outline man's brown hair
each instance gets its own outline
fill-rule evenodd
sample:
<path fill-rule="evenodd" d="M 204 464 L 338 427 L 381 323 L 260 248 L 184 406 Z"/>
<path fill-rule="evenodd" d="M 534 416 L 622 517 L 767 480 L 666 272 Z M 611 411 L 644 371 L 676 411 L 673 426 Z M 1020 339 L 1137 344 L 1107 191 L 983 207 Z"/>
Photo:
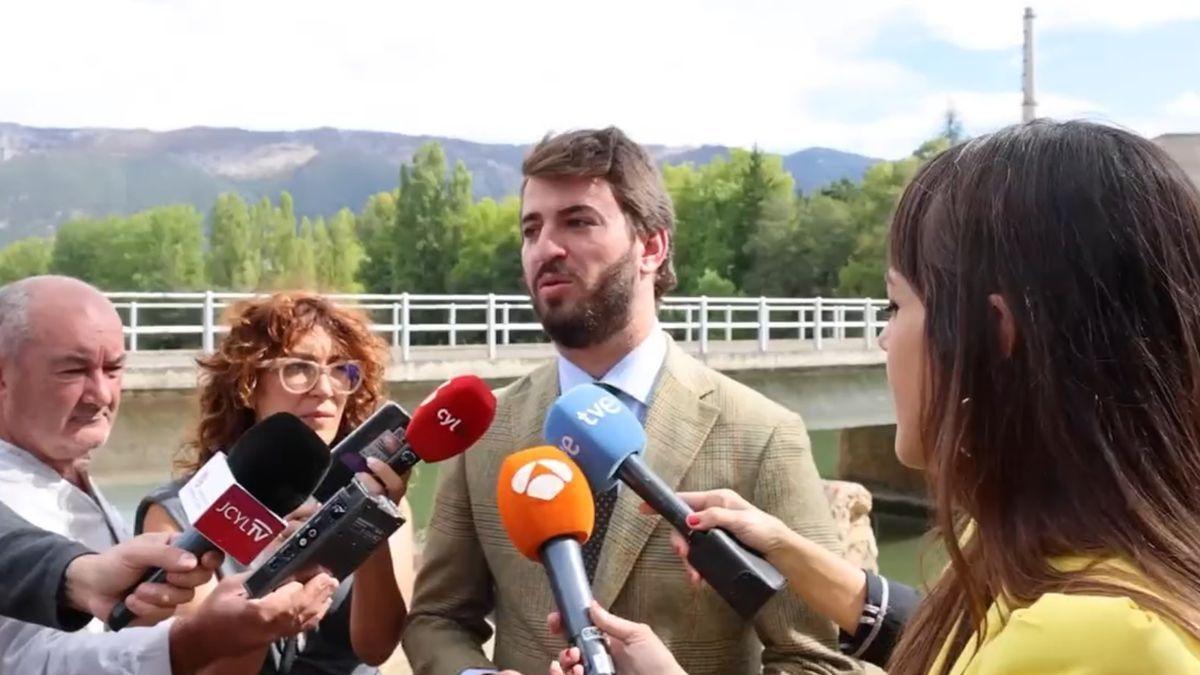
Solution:
<path fill-rule="evenodd" d="M 615 126 L 599 130 L 580 130 L 547 136 L 537 144 L 523 162 L 523 174 L 526 182 L 531 178 L 579 177 L 602 178 L 610 184 L 618 204 L 638 236 L 646 236 L 661 231 L 673 233 L 674 227 L 673 207 L 656 164 L 646 151 Z M 673 237 L 662 265 L 659 269 L 654 284 L 656 298 L 660 298 L 678 285 L 673 263 Z"/>

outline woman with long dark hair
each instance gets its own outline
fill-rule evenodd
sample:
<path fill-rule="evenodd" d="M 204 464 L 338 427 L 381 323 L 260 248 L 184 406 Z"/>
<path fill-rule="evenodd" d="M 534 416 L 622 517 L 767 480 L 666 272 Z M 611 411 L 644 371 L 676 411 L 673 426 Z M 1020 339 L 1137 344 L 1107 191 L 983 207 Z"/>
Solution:
<path fill-rule="evenodd" d="M 881 338 L 897 415 L 896 452 L 903 463 L 927 471 L 940 535 L 950 563 L 882 654 L 892 675 L 1046 673 L 1200 673 L 1200 195 L 1181 169 L 1155 144 L 1120 129 L 1089 123 L 1040 121 L 1006 129 L 942 152 L 919 171 L 901 198 L 891 229 L 887 284 L 893 315 Z M 862 620 L 864 638 L 884 622 L 869 587 L 870 576 L 805 541 L 730 492 L 692 494 L 694 528 L 725 527 L 785 571 L 794 590 L 853 634 Z M 637 662 L 657 659 L 656 672 L 670 672 L 646 630 L 595 611 L 637 648 L 627 672 L 639 672 Z M 569 670 L 575 654 L 562 656 Z"/>

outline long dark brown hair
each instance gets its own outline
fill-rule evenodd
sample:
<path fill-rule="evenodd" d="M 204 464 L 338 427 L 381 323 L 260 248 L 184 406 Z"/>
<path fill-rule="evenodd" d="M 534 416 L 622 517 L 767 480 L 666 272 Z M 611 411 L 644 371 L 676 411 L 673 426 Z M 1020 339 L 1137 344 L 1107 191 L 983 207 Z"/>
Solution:
<path fill-rule="evenodd" d="M 901 198 L 891 231 L 890 265 L 912 285 L 925 306 L 928 398 L 920 427 L 940 534 L 951 562 L 905 630 L 888 671 L 894 675 L 926 674 L 947 640 L 951 645 L 944 673 L 974 634 L 983 635 L 986 610 L 998 597 L 1014 607 L 1026 606 L 1048 591 L 1127 596 L 1200 639 L 1200 195 L 1181 169 L 1157 145 L 1120 129 L 1089 123 L 1039 121 L 1009 128 L 943 152 L 921 169 Z M 1051 559 L 1066 555 L 1125 561 L 1137 572 L 1066 570 Z M 1010 353 L 1002 346 L 992 295 L 1000 295 L 1012 316 L 1017 337 Z"/>
<path fill-rule="evenodd" d="M 194 472 L 217 451 L 227 449 L 254 423 L 253 396 L 261 363 L 269 359 L 284 356 L 291 347 L 316 327 L 321 327 L 328 333 L 340 357 L 360 361 L 363 369 L 363 384 L 348 398 L 335 441 L 363 422 L 374 410 L 383 397 L 386 350 L 381 340 L 370 332 L 367 318 L 358 310 L 338 305 L 319 295 L 303 292 L 281 292 L 269 296 L 242 301 L 230 307 L 225 317 L 230 329 L 213 354 L 198 359 L 201 376 L 199 392 L 200 420 L 194 435 L 182 448 L 175 462 L 177 472 L 186 475 Z"/>

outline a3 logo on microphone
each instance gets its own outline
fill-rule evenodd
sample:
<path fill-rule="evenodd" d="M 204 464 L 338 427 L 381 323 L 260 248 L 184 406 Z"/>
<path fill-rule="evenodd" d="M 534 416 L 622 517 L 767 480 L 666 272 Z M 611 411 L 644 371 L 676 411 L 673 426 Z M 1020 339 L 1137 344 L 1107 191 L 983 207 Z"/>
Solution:
<path fill-rule="evenodd" d="M 554 459 L 537 459 L 522 466 L 516 471 L 510 483 L 513 492 L 544 501 L 551 501 L 561 493 L 573 479 L 571 467 L 562 461 Z"/>

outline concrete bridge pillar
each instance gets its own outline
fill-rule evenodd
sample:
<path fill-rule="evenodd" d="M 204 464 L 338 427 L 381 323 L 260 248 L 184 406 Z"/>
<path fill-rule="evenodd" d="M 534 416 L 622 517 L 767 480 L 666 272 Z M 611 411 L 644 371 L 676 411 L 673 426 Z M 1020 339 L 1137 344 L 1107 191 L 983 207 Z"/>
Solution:
<path fill-rule="evenodd" d="M 840 432 L 838 463 L 838 475 L 840 479 L 862 484 L 869 490 L 873 498 L 875 509 L 892 513 L 924 516 L 928 514 L 928 504 L 925 478 L 922 472 L 905 467 L 899 461 L 894 453 L 896 429 L 895 424 L 852 427 L 844 429 Z"/>

